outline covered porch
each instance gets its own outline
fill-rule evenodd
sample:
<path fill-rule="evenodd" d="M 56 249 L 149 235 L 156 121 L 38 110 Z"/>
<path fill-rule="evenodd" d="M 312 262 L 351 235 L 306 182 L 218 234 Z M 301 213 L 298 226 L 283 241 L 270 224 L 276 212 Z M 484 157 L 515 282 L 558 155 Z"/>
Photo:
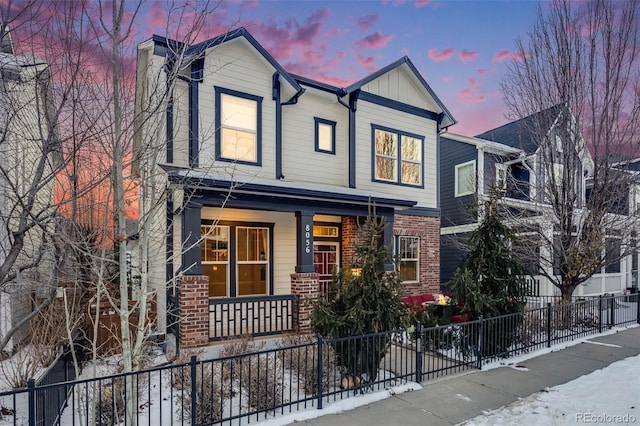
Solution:
<path fill-rule="evenodd" d="M 180 265 L 168 265 L 167 270 L 176 285 L 168 289 L 168 309 L 175 316 L 167 322 L 177 324 L 172 330 L 178 337 L 182 347 L 195 346 L 246 335 L 261 336 L 284 333 L 309 332 L 311 308 L 302 302 L 306 298 L 313 299 L 325 294 L 333 269 L 351 267 L 357 244 L 360 218 L 366 217 L 371 205 L 375 205 L 377 215 L 385 218 L 383 237 L 385 246 L 392 247 L 395 209 L 411 208 L 416 202 L 390 198 L 385 195 L 339 187 L 253 179 L 249 182 L 241 182 L 198 178 L 197 185 L 184 185 L 185 177 L 181 175 L 182 191 L 186 193 L 178 217 L 174 216 L 174 223 L 180 223 L 179 231 L 172 235 L 178 241 L 167 241 L 167 247 L 175 248 L 178 244 L 186 249 L 181 252 Z M 394 265 L 390 262 L 384 267 L 391 271 Z"/>

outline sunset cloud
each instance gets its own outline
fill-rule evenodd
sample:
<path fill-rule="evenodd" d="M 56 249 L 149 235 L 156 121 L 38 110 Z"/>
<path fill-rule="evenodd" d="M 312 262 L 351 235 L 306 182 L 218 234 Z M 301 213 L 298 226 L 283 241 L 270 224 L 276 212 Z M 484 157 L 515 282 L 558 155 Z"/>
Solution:
<path fill-rule="evenodd" d="M 366 14 L 368 15 L 361 16 L 356 22 L 356 24 L 361 30 L 366 31 L 370 30 L 373 26 L 378 20 L 379 16 L 375 14 Z"/>
<path fill-rule="evenodd" d="M 376 70 L 375 63 L 375 58 L 372 56 L 359 55 L 357 52 L 355 53 L 358 64 L 366 69 L 367 69 L 368 72 L 372 72 Z"/>
<path fill-rule="evenodd" d="M 357 49 L 374 49 L 384 47 L 388 44 L 393 37 L 390 33 L 385 35 L 379 32 L 375 32 L 359 40 L 354 43 L 354 47 Z"/>
<path fill-rule="evenodd" d="M 453 49 L 451 48 L 446 48 L 439 52 L 438 52 L 436 48 L 433 48 L 429 49 L 428 54 L 429 58 L 437 62 L 445 61 L 450 59 L 455 53 Z"/>
<path fill-rule="evenodd" d="M 321 35 L 324 28 L 324 22 L 329 15 L 329 9 L 319 9 L 311 14 L 308 18 L 301 22 L 294 18 L 290 18 L 281 25 L 274 24 L 273 22 L 266 23 L 260 22 L 252 22 L 246 24 L 247 27 L 274 57 L 278 60 L 286 60 L 292 58 L 295 52 L 311 50 Z"/>
<path fill-rule="evenodd" d="M 479 86 L 476 79 L 470 78 L 468 81 L 468 87 L 460 91 L 458 95 L 458 100 L 462 103 L 467 106 L 476 103 L 480 103 L 484 102 L 486 98 L 482 90 Z"/>
<path fill-rule="evenodd" d="M 518 61 L 523 59 L 528 55 L 523 55 L 517 52 L 512 52 L 508 50 L 504 49 L 502 50 L 501 50 L 493 56 L 493 61 L 496 62 L 503 62 L 510 59 L 512 60 L 516 60 Z"/>
<path fill-rule="evenodd" d="M 419 8 L 422 7 L 429 5 L 432 1 L 433 0 L 416 0 L 415 3 L 415 7 Z"/>
<path fill-rule="evenodd" d="M 472 51 L 465 49 L 463 49 L 459 54 L 459 59 L 464 63 L 470 62 L 475 60 L 478 56 L 478 52 L 476 51 Z"/>

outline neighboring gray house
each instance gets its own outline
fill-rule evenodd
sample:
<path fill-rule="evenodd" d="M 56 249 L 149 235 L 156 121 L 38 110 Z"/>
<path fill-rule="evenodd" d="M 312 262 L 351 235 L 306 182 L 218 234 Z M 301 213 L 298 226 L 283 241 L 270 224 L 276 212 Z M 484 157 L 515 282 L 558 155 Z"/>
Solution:
<path fill-rule="evenodd" d="M 522 221 L 538 226 L 548 237 L 550 241 L 554 234 L 554 221 L 547 199 L 550 184 L 560 185 L 565 167 L 575 176 L 577 214 L 585 208 L 593 177 L 594 165 L 592 158 L 583 140 L 579 137 L 573 156 L 576 160 L 569 166 L 554 162 L 552 168 L 546 167 L 540 143 L 532 135 L 541 134 L 530 129 L 542 122 L 548 135 L 547 140 L 556 142 L 555 150 L 561 152 L 562 146 L 556 124 L 564 109 L 558 106 L 472 137 L 461 136 L 449 133 L 441 137 L 440 159 L 441 177 L 441 285 L 446 287 L 466 253 L 464 244 L 470 232 L 478 226 L 480 216 L 477 211 L 478 200 L 486 199 L 494 188 L 503 192 L 502 204 L 515 214 L 510 224 L 516 232 L 522 228 Z M 603 256 L 610 252 L 613 258 L 622 258 L 605 266 L 575 291 L 576 296 L 608 293 L 622 293 L 629 287 L 637 285 L 638 263 L 638 250 L 621 251 L 626 242 L 613 231 L 603 245 Z M 630 184 L 623 189 L 615 201 L 617 209 L 615 213 L 621 217 L 633 219 L 637 211 L 629 208 L 640 201 L 640 193 L 636 190 L 637 185 Z M 539 242 L 529 253 L 525 263 L 534 273 L 549 264 L 540 261 L 541 256 L 550 256 L 549 249 Z M 557 290 L 543 275 L 534 275 L 539 284 L 539 295 L 555 295 Z M 552 275 L 558 273 L 550 269 L 546 272 Z M 619 171 L 628 175 L 630 171 Z"/>

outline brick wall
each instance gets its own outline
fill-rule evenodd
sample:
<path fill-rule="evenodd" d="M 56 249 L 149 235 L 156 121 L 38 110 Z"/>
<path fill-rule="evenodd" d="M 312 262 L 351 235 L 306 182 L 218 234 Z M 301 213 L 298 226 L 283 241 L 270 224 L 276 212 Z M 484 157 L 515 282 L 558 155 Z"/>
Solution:
<path fill-rule="evenodd" d="M 305 303 L 305 299 L 314 300 L 318 297 L 320 289 L 319 282 L 319 274 L 315 273 L 295 273 L 291 275 L 291 294 L 299 295 L 299 302 L 297 305 L 297 312 L 294 312 L 294 327 L 297 332 L 302 333 L 311 333 L 311 323 L 310 318 L 313 308 L 307 303 Z"/>
<path fill-rule="evenodd" d="M 358 226 L 358 217 L 342 217 L 342 241 L 341 245 L 342 265 L 343 268 L 349 268 L 352 266 L 356 253 L 356 249 L 364 240 L 364 231 Z"/>
<path fill-rule="evenodd" d="M 207 345 L 209 340 L 209 276 L 184 276 L 179 278 L 178 284 L 180 293 L 179 298 L 179 344 L 181 348 L 192 348 Z"/>
<path fill-rule="evenodd" d="M 440 290 L 440 217 L 427 217 L 396 214 L 395 217 L 393 230 L 394 236 L 416 236 L 420 237 L 420 250 L 419 283 L 408 283 L 404 285 L 405 291 L 407 295 L 415 295 L 427 293 L 438 293 Z"/>

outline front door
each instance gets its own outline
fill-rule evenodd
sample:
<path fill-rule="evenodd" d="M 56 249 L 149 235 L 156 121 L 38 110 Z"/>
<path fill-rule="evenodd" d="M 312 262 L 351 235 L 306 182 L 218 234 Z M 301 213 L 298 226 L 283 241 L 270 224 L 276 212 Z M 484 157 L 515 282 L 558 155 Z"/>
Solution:
<path fill-rule="evenodd" d="M 315 272 L 319 274 L 320 293 L 326 296 L 332 279 L 332 273 L 340 267 L 339 248 L 340 243 L 336 242 L 314 242 L 314 264 Z"/>

